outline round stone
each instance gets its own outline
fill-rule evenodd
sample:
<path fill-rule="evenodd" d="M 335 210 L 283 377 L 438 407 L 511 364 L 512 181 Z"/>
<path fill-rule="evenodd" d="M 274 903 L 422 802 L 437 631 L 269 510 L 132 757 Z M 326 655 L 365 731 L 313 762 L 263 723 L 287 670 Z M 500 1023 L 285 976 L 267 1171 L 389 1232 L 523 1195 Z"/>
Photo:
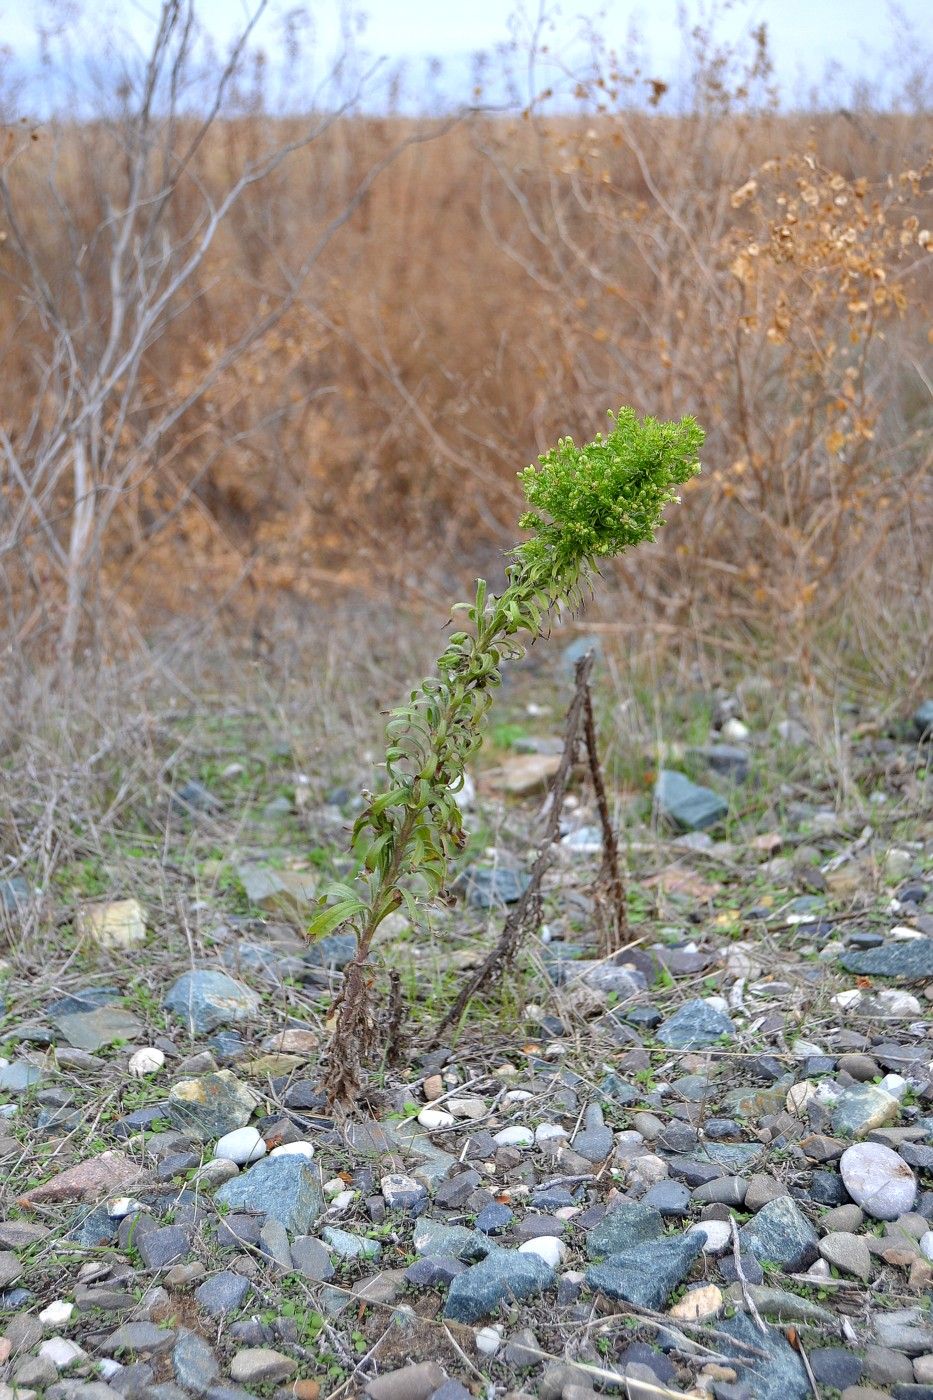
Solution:
<path fill-rule="evenodd" d="M 711 1220 L 705 1220 L 691 1226 L 687 1233 L 691 1234 L 695 1233 L 704 1236 L 702 1247 L 704 1254 L 715 1255 L 722 1255 L 730 1248 L 732 1241 L 731 1227 L 727 1221 Z"/>
<path fill-rule="evenodd" d="M 558 1124 L 544 1123 L 537 1126 L 534 1133 L 534 1137 L 535 1143 L 539 1145 L 548 1141 L 566 1138 L 568 1135 L 565 1129 Z"/>
<path fill-rule="evenodd" d="M 246 1126 L 227 1133 L 218 1140 L 214 1152 L 214 1159 L 231 1161 L 238 1165 L 244 1165 L 257 1161 L 266 1155 L 266 1144 L 256 1129 L 250 1126 Z"/>
<path fill-rule="evenodd" d="M 270 1157 L 283 1156 L 300 1156 L 310 1159 L 314 1157 L 314 1147 L 312 1143 L 307 1141 L 298 1141 L 300 1142 L 283 1143 L 271 1150 Z"/>
<path fill-rule="evenodd" d="M 502 1344 L 502 1337 L 500 1332 L 497 1328 L 490 1326 L 479 1329 L 475 1335 L 475 1342 L 476 1348 L 481 1354 L 491 1356 L 496 1354 Z"/>
<path fill-rule="evenodd" d="M 875 1219 L 894 1220 L 912 1210 L 917 1192 L 917 1183 L 913 1171 L 897 1153 L 880 1143 L 866 1142 L 856 1144 L 846 1149 L 840 1160 L 840 1170 L 845 1187 L 853 1201 Z"/>
<path fill-rule="evenodd" d="M 417 1116 L 417 1122 L 430 1131 L 451 1126 L 455 1122 L 454 1115 L 441 1109 L 423 1108 Z"/>
<path fill-rule="evenodd" d="M 534 1142 L 534 1135 L 529 1128 L 518 1126 L 513 1126 L 502 1130 L 494 1136 L 494 1141 L 498 1146 L 523 1148 L 532 1146 Z"/>
<path fill-rule="evenodd" d="M 134 1077 L 142 1077 L 157 1072 L 165 1065 L 165 1053 L 156 1047 L 143 1047 L 135 1052 L 128 1061 L 128 1072 Z"/>

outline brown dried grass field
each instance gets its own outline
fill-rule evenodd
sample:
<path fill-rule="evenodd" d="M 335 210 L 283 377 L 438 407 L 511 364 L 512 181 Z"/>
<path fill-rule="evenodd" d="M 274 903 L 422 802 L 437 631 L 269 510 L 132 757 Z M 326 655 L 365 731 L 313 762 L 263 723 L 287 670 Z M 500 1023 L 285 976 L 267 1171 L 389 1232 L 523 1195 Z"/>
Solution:
<path fill-rule="evenodd" d="M 103 613 L 110 645 L 207 610 L 258 633 L 285 606 L 361 593 L 439 609 L 475 570 L 498 573 L 500 552 L 513 541 L 518 500 L 515 472 L 561 436 L 590 437 L 620 403 L 665 418 L 691 412 L 707 430 L 704 468 L 654 547 L 612 569 L 608 621 L 662 638 L 690 637 L 867 668 L 874 681 L 920 683 L 930 660 L 933 485 L 930 470 L 931 121 L 926 114 L 747 114 L 708 95 L 689 116 L 617 109 L 592 119 L 476 115 L 457 121 L 346 117 L 279 165 L 235 204 L 163 332 L 143 351 L 132 409 L 120 423 L 117 447 L 133 460 L 107 532 L 97 543 L 89 601 Z M 9 127 L 5 171 L 34 265 L 89 347 L 107 331 L 107 209 L 124 198 L 119 142 L 112 123 L 32 132 Z M 67 539 L 75 484 L 63 468 L 39 515 L 13 473 L 4 473 L 2 573 L 9 639 L 18 649 L 48 646 L 63 585 L 52 542 Z M 1 245 L 0 336 L 6 431 L 13 442 L 52 409 L 62 384 L 38 368 L 55 335 L 54 319 L 20 291 L 31 273 L 14 237 Z M 196 235 L 207 197 L 216 202 L 248 161 L 297 134 L 298 124 L 261 116 L 214 123 L 173 191 L 163 234 L 181 249 Z M 212 384 L 150 445 L 145 434 L 166 404 L 181 403 L 207 375 Z M 367 190 L 315 260 L 317 242 L 377 166 Z M 78 245 L 83 278 L 72 275 Z"/>

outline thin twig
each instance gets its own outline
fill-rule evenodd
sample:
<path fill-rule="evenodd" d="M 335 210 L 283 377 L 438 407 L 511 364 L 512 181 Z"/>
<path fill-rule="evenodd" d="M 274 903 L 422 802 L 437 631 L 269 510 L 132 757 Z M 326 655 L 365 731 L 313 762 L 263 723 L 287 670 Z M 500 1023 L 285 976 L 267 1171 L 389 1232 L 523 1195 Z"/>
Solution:
<path fill-rule="evenodd" d="M 742 1265 L 740 1243 L 737 1226 L 734 1216 L 730 1216 L 730 1222 L 736 1271 L 746 1306 L 760 1331 L 766 1335 L 768 1330 L 750 1293 L 749 1284 Z"/>

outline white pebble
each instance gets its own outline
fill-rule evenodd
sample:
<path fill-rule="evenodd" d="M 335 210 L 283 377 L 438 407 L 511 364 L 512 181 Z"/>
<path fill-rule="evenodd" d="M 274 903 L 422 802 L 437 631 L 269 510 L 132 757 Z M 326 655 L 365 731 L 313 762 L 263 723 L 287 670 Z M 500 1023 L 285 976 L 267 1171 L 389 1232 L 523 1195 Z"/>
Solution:
<path fill-rule="evenodd" d="M 876 1220 L 895 1220 L 912 1210 L 917 1193 L 917 1181 L 911 1168 L 897 1153 L 882 1144 L 863 1141 L 846 1149 L 840 1160 L 840 1169 L 845 1187 L 853 1201 Z"/>
<path fill-rule="evenodd" d="M 142 1077 L 157 1072 L 165 1065 L 165 1053 L 156 1047 L 143 1047 L 135 1052 L 130 1058 L 128 1064 L 129 1073 L 135 1077 Z"/>
<path fill-rule="evenodd" d="M 749 737 L 750 731 L 747 725 L 737 718 L 731 717 L 723 723 L 720 732 L 722 737 L 728 742 L 732 743 L 739 742 Z"/>
<path fill-rule="evenodd" d="M 727 1221 L 709 1220 L 699 1222 L 690 1227 L 687 1233 L 696 1233 L 704 1236 L 702 1248 L 704 1254 L 717 1255 L 723 1254 L 730 1248 L 732 1241 L 731 1228 Z"/>
<path fill-rule="evenodd" d="M 541 1236 L 525 1242 L 519 1246 L 519 1252 L 536 1255 L 552 1268 L 557 1268 L 563 1260 L 566 1254 L 566 1247 L 557 1236 Z"/>
<path fill-rule="evenodd" d="M 518 1126 L 513 1126 L 502 1130 L 494 1136 L 495 1143 L 500 1146 L 529 1147 L 534 1143 L 534 1135 L 529 1128 Z"/>
<path fill-rule="evenodd" d="M 900 1101 L 904 1098 L 910 1086 L 905 1078 L 895 1073 L 888 1073 L 879 1081 L 878 1087 Z"/>
<path fill-rule="evenodd" d="M 266 1155 L 266 1144 L 258 1132 L 254 1127 L 247 1126 L 231 1131 L 220 1138 L 216 1145 L 213 1156 L 215 1160 L 226 1160 L 242 1165 L 257 1161 Z"/>
<path fill-rule="evenodd" d="M 331 1179 L 324 1183 L 322 1188 L 323 1194 L 328 1200 L 332 1200 L 345 1190 L 345 1183 L 339 1176 Z"/>
<path fill-rule="evenodd" d="M 842 1009 L 847 1009 L 859 1005 L 863 998 L 863 993 L 857 989 L 851 989 L 837 994 L 830 998 L 830 1003 Z"/>
<path fill-rule="evenodd" d="M 346 1212 L 356 1198 L 358 1193 L 354 1190 L 346 1189 L 335 1195 L 331 1201 L 329 1209 L 330 1213 L 337 1214 L 342 1214 Z"/>
<path fill-rule="evenodd" d="M 891 929 L 889 937 L 898 941 L 908 941 L 920 939 L 926 936 L 920 930 L 907 926 L 900 925 Z"/>
<path fill-rule="evenodd" d="M 534 1133 L 534 1139 L 536 1144 L 541 1144 L 548 1141 L 557 1139 L 566 1138 L 568 1135 L 565 1129 L 559 1125 L 547 1123 L 536 1126 Z"/>
<path fill-rule="evenodd" d="M 424 1127 L 429 1130 L 439 1129 L 453 1125 L 455 1121 L 453 1114 L 443 1110 L 428 1108 L 423 1108 L 417 1116 L 417 1121 Z"/>
<path fill-rule="evenodd" d="M 110 1358 L 103 1358 L 97 1363 L 100 1376 L 105 1382 L 111 1379 L 118 1374 L 124 1369 L 123 1365 Z"/>
<path fill-rule="evenodd" d="M 147 1211 L 145 1204 L 133 1198 L 126 1196 L 115 1198 L 107 1202 L 107 1214 L 112 1219 L 122 1219 L 134 1213 Z"/>
<path fill-rule="evenodd" d="M 920 1238 L 918 1242 L 918 1246 L 922 1255 L 928 1260 L 933 1262 L 933 1230 L 927 1230 Z"/>
<path fill-rule="evenodd" d="M 75 1343 L 63 1337 L 58 1336 L 48 1339 L 39 1349 L 39 1356 L 51 1362 L 60 1370 L 65 1369 L 76 1362 L 86 1358 L 86 1353 Z"/>
<path fill-rule="evenodd" d="M 919 1000 L 911 994 L 899 989 L 887 988 L 877 993 L 877 1001 L 889 1016 L 900 1018 L 919 1015 L 922 1009 Z"/>
<path fill-rule="evenodd" d="M 534 1096 L 530 1091 L 520 1090 L 512 1090 L 505 1094 L 503 1098 L 503 1104 L 506 1106 L 530 1101 Z"/>
<path fill-rule="evenodd" d="M 814 1262 L 806 1271 L 808 1275 L 820 1279 L 825 1279 L 831 1277 L 831 1268 L 827 1260 L 821 1258 Z"/>
<path fill-rule="evenodd" d="M 502 1338 L 501 1331 L 491 1325 L 478 1330 L 475 1335 L 475 1346 L 480 1353 L 490 1356 L 495 1355 L 501 1346 Z"/>
<path fill-rule="evenodd" d="M 791 1086 L 786 1095 L 785 1104 L 788 1112 L 799 1116 L 805 1112 L 807 1105 L 817 1097 L 817 1090 L 816 1086 L 807 1081 Z"/>
<path fill-rule="evenodd" d="M 314 1145 L 308 1141 L 293 1142 L 281 1144 L 271 1150 L 269 1156 L 300 1156 L 310 1159 L 314 1157 Z"/>
<path fill-rule="evenodd" d="M 62 1326 L 69 1321 L 74 1311 L 74 1304 L 62 1300 L 55 1300 L 38 1314 L 39 1320 L 44 1326 L 54 1328 Z"/>

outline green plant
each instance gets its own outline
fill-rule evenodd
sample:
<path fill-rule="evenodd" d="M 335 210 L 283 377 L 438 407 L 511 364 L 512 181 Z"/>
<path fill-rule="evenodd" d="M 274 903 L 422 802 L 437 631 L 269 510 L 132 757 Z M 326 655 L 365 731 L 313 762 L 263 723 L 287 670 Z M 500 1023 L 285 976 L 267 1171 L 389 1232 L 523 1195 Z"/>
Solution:
<path fill-rule="evenodd" d="M 316 939 L 348 923 L 358 932 L 358 953 L 345 970 L 329 1062 L 328 1087 L 334 1101 L 348 1100 L 359 1087 L 362 1061 L 372 1049 L 376 1032 L 366 963 L 378 926 L 404 903 L 414 917 L 417 897 L 434 897 L 445 882 L 449 860 L 465 843 L 456 795 L 463 783 L 466 764 L 482 743 L 482 727 L 504 661 L 524 655 L 521 633 L 533 640 L 541 633 L 549 616 L 563 607 L 579 607 L 599 562 L 654 537 L 665 505 L 676 498 L 674 488 L 699 471 L 698 453 L 704 436 L 692 417 L 666 424 L 624 408 L 612 418 L 612 431 L 579 448 L 569 437 L 519 474 L 530 509 L 519 520 L 531 536 L 511 551 L 505 591 L 490 595 L 485 580 L 478 580 L 474 603 L 458 603 L 453 611 L 466 613 L 470 628 L 453 632 L 432 676 L 412 693 L 408 704 L 394 711 L 387 726 L 386 789 L 378 795 L 364 793 L 366 804 L 356 822 L 352 840 L 361 853 L 363 870 L 354 885 L 334 884 L 308 931 Z"/>

